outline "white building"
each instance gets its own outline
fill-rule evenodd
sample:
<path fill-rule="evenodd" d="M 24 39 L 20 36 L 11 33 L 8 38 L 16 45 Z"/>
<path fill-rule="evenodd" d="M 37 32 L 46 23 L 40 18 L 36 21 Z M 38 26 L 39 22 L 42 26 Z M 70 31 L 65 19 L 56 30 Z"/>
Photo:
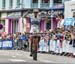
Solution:
<path fill-rule="evenodd" d="M 75 0 L 73 1 L 69 1 L 65 2 L 65 18 L 72 18 L 73 16 L 74 13 L 75 15 Z"/>

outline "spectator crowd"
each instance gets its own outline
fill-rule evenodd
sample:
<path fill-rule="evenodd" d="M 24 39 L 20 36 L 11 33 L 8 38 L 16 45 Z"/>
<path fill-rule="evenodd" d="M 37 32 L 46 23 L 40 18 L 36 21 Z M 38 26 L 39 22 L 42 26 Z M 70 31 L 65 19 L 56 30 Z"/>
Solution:
<path fill-rule="evenodd" d="M 39 43 L 39 51 L 41 51 L 50 52 L 51 54 L 62 55 L 66 56 L 75 57 L 75 15 L 72 16 L 74 17 L 69 19 L 71 20 L 68 20 L 64 19 L 64 15 L 60 14 L 59 15 L 58 14 L 56 18 L 57 20 L 57 28 L 52 30 L 53 29 L 49 29 L 49 30 L 45 32 L 48 33 L 44 36 L 43 37 L 41 36 L 42 37 Z"/>
<path fill-rule="evenodd" d="M 25 34 L 24 32 L 23 34 L 18 32 L 15 34 L 3 34 L 5 35 L 1 34 L 0 35 L 0 42 L 5 41 L 12 41 L 13 42 L 12 45 L 12 49 L 15 49 L 13 50 L 18 49 L 16 50 L 26 49 L 28 46 L 28 39 L 26 35 Z"/>
<path fill-rule="evenodd" d="M 64 22 L 64 17 L 61 15 L 59 15 L 57 19 L 58 21 L 57 28 L 55 29 L 49 29 L 43 32 L 41 31 L 39 31 L 43 34 L 40 34 L 40 39 L 39 43 L 38 52 L 44 52 L 52 54 L 61 55 L 73 57 L 75 56 L 75 26 L 68 26 L 66 29 L 64 25 L 63 26 Z M 30 41 L 31 36 L 29 34 L 23 33 L 24 34 L 20 33 L 17 32 L 16 34 L 8 34 L 4 35 L 0 34 L 0 41 L 5 40 L 9 40 L 9 39 L 13 41 L 13 48 L 11 49 L 14 49 L 23 50 L 21 49 L 28 50 L 26 49 L 30 50 L 31 39 Z"/>

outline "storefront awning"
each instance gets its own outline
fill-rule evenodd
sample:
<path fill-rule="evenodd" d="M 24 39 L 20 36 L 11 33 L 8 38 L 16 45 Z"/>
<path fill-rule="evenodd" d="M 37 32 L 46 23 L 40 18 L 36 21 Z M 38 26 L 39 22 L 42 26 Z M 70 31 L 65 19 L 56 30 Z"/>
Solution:
<path fill-rule="evenodd" d="M 17 19 L 21 17 L 21 13 L 12 13 L 10 14 L 5 18 L 10 19 Z"/>

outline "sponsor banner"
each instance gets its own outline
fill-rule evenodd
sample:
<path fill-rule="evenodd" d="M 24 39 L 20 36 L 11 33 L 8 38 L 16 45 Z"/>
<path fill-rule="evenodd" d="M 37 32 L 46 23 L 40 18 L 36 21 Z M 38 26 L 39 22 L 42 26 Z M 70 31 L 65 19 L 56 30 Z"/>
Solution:
<path fill-rule="evenodd" d="M 3 41 L 2 45 L 3 43 L 2 47 L 7 48 L 5 47 L 12 48 L 12 41 Z"/>
<path fill-rule="evenodd" d="M 2 41 L 0 41 L 0 49 L 2 46 Z"/>

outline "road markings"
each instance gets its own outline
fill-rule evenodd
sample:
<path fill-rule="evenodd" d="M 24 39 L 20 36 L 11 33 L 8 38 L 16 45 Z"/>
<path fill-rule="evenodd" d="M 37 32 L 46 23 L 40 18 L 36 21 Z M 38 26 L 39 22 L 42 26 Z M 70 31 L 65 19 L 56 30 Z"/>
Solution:
<path fill-rule="evenodd" d="M 38 59 L 38 61 L 48 63 L 52 63 L 53 61 L 48 60 Z"/>
<path fill-rule="evenodd" d="M 18 56 L 21 54 L 14 54 Z"/>
<path fill-rule="evenodd" d="M 14 58 L 17 56 L 12 56 Z"/>
<path fill-rule="evenodd" d="M 28 59 L 32 59 L 34 57 L 26 56 Z"/>
<path fill-rule="evenodd" d="M 38 58 L 37 57 L 38 61 L 46 63 L 52 63 L 53 61 L 42 59 Z M 32 59 L 33 59 L 33 57 L 27 56 L 26 55 L 27 58 Z"/>
<path fill-rule="evenodd" d="M 26 60 L 18 59 L 9 59 L 9 61 L 14 62 L 26 62 Z"/>

